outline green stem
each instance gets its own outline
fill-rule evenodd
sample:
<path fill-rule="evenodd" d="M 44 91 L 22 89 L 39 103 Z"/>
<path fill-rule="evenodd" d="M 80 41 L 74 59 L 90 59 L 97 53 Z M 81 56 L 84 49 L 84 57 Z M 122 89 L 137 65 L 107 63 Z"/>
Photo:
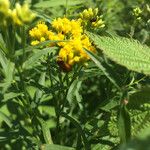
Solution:
<path fill-rule="evenodd" d="M 9 35 L 8 28 L 6 26 L 3 28 L 4 34 L 4 40 L 6 44 L 6 50 L 8 51 L 4 52 L 8 55 L 10 55 L 10 46 Z"/>
<path fill-rule="evenodd" d="M 12 38 L 13 36 L 12 41 L 12 45 L 11 43 L 12 47 L 12 55 L 14 55 L 15 51 L 15 36 L 16 30 L 16 26 L 15 25 L 11 28 L 13 28 L 12 33 Z"/>
<path fill-rule="evenodd" d="M 52 91 L 53 101 L 55 111 L 56 115 L 56 135 L 58 135 L 59 131 L 60 127 L 59 123 L 60 113 L 60 108 L 58 100 L 57 101 L 55 92 Z M 51 69 L 50 60 L 52 56 L 48 55 L 47 63 L 48 65 L 48 70 L 49 78 L 52 88 L 54 85 L 53 80 L 51 72 L 53 72 Z M 56 142 L 58 137 L 58 136 L 56 138 Z"/>
<path fill-rule="evenodd" d="M 66 79 L 67 87 L 70 87 L 71 85 L 77 77 L 80 72 L 82 68 L 82 66 L 76 69 L 78 70 L 75 70 L 73 76 L 72 75 L 72 79 L 69 83 L 68 74 L 66 74 Z M 69 88 L 65 90 L 67 91 L 63 92 L 65 93 L 64 95 L 64 99 L 61 109 L 60 107 L 60 112 L 62 112 L 67 102 L 67 96 Z"/>
<path fill-rule="evenodd" d="M 66 0 L 66 6 L 65 15 L 67 18 L 68 8 L 68 0 Z"/>
<path fill-rule="evenodd" d="M 17 69 L 20 79 L 21 83 L 21 87 L 24 92 L 25 98 L 24 104 L 28 105 L 26 106 L 30 105 L 30 101 L 27 93 L 26 86 L 24 80 L 24 78 L 20 69 L 20 67 L 17 67 Z"/>
<path fill-rule="evenodd" d="M 22 63 L 25 61 L 26 57 L 25 48 L 26 42 L 26 38 L 25 27 L 23 25 L 22 30 L 22 40 L 23 54 Z"/>

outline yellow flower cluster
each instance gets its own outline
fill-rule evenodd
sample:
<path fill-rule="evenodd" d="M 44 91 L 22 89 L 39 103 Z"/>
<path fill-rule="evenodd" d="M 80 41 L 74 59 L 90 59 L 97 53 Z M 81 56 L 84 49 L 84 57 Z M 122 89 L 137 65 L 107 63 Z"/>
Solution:
<path fill-rule="evenodd" d="M 36 26 L 37 27 L 35 27 L 29 31 L 29 35 L 34 39 L 36 39 L 31 42 L 31 45 L 35 45 L 40 44 L 38 43 L 45 41 L 46 39 L 47 41 L 50 33 L 50 31 L 48 31 L 48 29 L 47 25 L 43 22 L 39 22 Z"/>
<path fill-rule="evenodd" d="M 86 26 L 92 26 L 94 28 L 98 28 L 96 27 L 103 28 L 105 27 L 104 21 L 101 19 L 102 16 L 99 17 L 98 14 L 98 8 L 93 9 L 91 8 L 87 9 L 85 9 L 81 14 L 80 12 L 80 16 L 83 22 Z"/>
<path fill-rule="evenodd" d="M 83 31 L 81 24 L 81 21 L 79 20 L 72 20 L 70 21 L 69 19 L 65 18 L 57 18 L 59 19 L 55 19 L 52 23 L 52 27 L 58 32 L 62 32 L 60 33 L 66 34 L 71 33 L 73 37 L 76 36 L 80 36 Z"/>
<path fill-rule="evenodd" d="M 83 49 L 85 48 L 89 50 L 94 52 L 96 50 L 95 49 L 92 45 L 89 39 L 83 32 L 83 27 L 81 24 L 81 23 L 80 19 L 76 20 L 70 20 L 65 17 L 64 18 L 60 18 L 56 19 L 51 23 L 52 29 L 53 30 L 49 30 L 47 25 L 43 22 L 39 22 L 34 28 L 29 31 L 30 37 L 34 39 L 33 40 L 31 43 L 31 45 L 35 45 L 45 40 L 64 40 L 66 41 L 61 41 L 56 43 L 56 45 L 60 47 L 60 50 L 58 54 L 58 58 L 57 61 L 60 67 L 65 71 L 70 71 L 73 65 L 77 63 L 85 63 L 89 58 L 88 56 Z M 50 46 L 54 45 L 54 43 L 53 43 L 48 46 Z"/>
<path fill-rule="evenodd" d="M 8 0 L 0 0 L 0 16 L 2 19 L 1 24 L 2 22 L 5 26 L 10 20 L 15 24 L 18 25 L 22 25 L 26 23 L 28 23 L 34 19 L 35 17 L 35 13 L 31 13 L 33 12 L 29 9 L 29 7 L 27 3 L 24 3 L 22 6 L 18 3 L 15 4 L 15 8 L 14 9 L 10 9 L 10 1 Z"/>

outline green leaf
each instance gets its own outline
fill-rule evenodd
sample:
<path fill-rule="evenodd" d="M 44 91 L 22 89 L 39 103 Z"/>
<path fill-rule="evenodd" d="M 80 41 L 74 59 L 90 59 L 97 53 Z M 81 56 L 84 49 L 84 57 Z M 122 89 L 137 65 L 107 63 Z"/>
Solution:
<path fill-rule="evenodd" d="M 6 45 L 3 39 L 3 37 L 1 33 L 0 36 L 0 51 L 1 49 L 3 53 L 7 53 L 8 51 L 6 47 Z"/>
<path fill-rule="evenodd" d="M 29 46 L 25 47 L 25 54 L 26 52 L 30 52 L 34 50 L 35 50 L 39 51 L 38 50 L 43 48 L 44 47 L 45 47 L 51 43 L 64 42 L 66 42 L 66 40 L 46 40 L 48 41 L 41 42 L 38 44 L 34 46 Z M 15 51 L 15 55 L 16 57 L 19 56 L 23 55 L 23 49 L 19 49 Z M 52 46 L 51 48 L 53 48 Z"/>
<path fill-rule="evenodd" d="M 37 88 L 35 95 L 35 102 L 38 103 L 39 102 L 41 97 L 42 97 L 43 93 L 42 90 L 38 89 Z M 44 86 L 45 85 L 45 81 L 46 73 L 44 72 L 42 72 L 40 77 L 39 80 L 38 84 L 39 82 L 39 84 Z"/>
<path fill-rule="evenodd" d="M 7 67 L 7 58 L 6 58 L 4 53 L 0 50 L 0 63 L 3 69 L 5 70 Z"/>
<path fill-rule="evenodd" d="M 88 34 L 94 42 L 97 47 L 102 50 L 104 54 L 105 54 L 111 59 L 119 64 L 124 66 L 131 70 L 150 75 L 150 48 L 145 45 L 140 44 L 138 41 L 131 39 L 119 37 L 103 37 L 92 33 L 88 33 Z"/>
<path fill-rule="evenodd" d="M 52 47 L 50 48 L 46 48 L 42 50 L 38 50 L 37 52 L 32 54 L 32 56 L 31 56 L 24 62 L 23 67 L 25 69 L 30 69 L 35 66 L 36 63 L 40 61 L 38 60 L 43 56 L 48 54 L 49 53 L 54 53 L 55 52 L 57 48 L 56 47 Z"/>
<path fill-rule="evenodd" d="M 85 135 L 85 133 L 80 124 L 76 119 L 67 114 L 63 112 L 62 111 L 60 115 L 64 117 L 70 121 L 78 130 L 79 135 L 81 135 L 83 140 L 84 144 L 86 150 L 90 150 L 90 146 L 87 139 Z"/>
<path fill-rule="evenodd" d="M 70 147 L 64 146 L 53 144 L 44 144 L 46 145 L 42 145 L 41 148 L 43 150 L 76 150 L 74 148 Z"/>
<path fill-rule="evenodd" d="M 70 85 L 67 95 L 68 102 L 69 102 L 71 106 L 74 99 L 75 100 L 76 100 L 81 110 L 83 109 L 83 106 L 81 105 L 82 97 L 79 92 L 79 91 L 82 83 L 83 82 L 78 79 L 76 79 L 76 81 L 75 79 L 71 85 Z"/>
<path fill-rule="evenodd" d="M 150 137 L 144 139 L 138 138 L 134 139 L 125 145 L 125 144 L 121 146 L 122 147 L 118 150 L 150 150 L 150 144 L 149 140 L 150 142 Z"/>
<path fill-rule="evenodd" d="M 118 126 L 120 139 L 122 143 L 126 143 L 131 137 L 131 126 L 130 117 L 128 112 L 125 106 L 122 106 L 119 111 L 118 120 Z"/>
<path fill-rule="evenodd" d="M 56 0 L 58 1 L 54 0 L 48 0 L 46 1 L 42 1 L 34 5 L 35 8 L 45 8 L 54 7 L 58 6 L 63 5 L 65 6 L 66 4 L 66 0 Z M 67 5 L 69 6 L 73 6 L 84 3 L 86 1 L 82 0 L 75 0 L 73 1 L 69 0 Z"/>
<path fill-rule="evenodd" d="M 74 98 L 75 95 L 74 95 L 77 85 L 79 81 L 76 79 L 76 81 L 75 79 L 71 85 L 70 85 L 67 95 L 67 99 L 71 104 L 71 102 Z"/>
<path fill-rule="evenodd" d="M 140 108 L 141 105 L 146 103 L 149 104 L 150 102 L 150 87 L 144 87 L 142 88 L 129 96 L 129 102 L 127 106 L 129 108 L 135 109 L 136 108 Z"/>
<path fill-rule="evenodd" d="M 11 122 L 10 118 L 5 114 L 4 113 L 0 111 L 0 116 L 5 123 L 11 128 L 13 125 Z"/>
<path fill-rule="evenodd" d="M 9 61 L 7 61 L 5 68 L 4 67 L 3 71 L 5 78 L 3 82 L 4 83 L 0 83 L 0 87 L 4 87 L 3 88 L 2 92 L 5 93 L 6 91 L 10 86 L 13 80 L 14 71 L 15 67 L 15 64 L 13 62 Z"/>
<path fill-rule="evenodd" d="M 7 101 L 17 97 L 23 94 L 24 93 L 20 93 L 8 92 L 10 93 L 5 93 L 4 96 L 4 100 L 3 98 L 2 102 L 7 102 Z"/>
<path fill-rule="evenodd" d="M 93 53 L 92 52 L 85 49 L 84 49 L 86 52 L 96 65 L 97 67 L 98 65 L 98 67 L 103 73 L 115 86 L 119 91 L 120 89 L 120 88 L 117 84 L 116 82 L 107 71 L 102 65 L 98 56 Z"/>
<path fill-rule="evenodd" d="M 37 118 L 41 124 L 43 134 L 45 142 L 48 144 L 53 144 L 53 142 L 51 136 L 50 131 L 48 127 L 46 122 L 41 118 L 37 117 L 39 118 Z"/>

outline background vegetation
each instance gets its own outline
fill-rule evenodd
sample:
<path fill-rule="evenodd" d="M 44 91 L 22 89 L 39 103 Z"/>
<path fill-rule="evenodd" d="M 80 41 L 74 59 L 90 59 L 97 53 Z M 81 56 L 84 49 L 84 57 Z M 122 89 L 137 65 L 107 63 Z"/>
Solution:
<path fill-rule="evenodd" d="M 37 18 L 29 24 L 24 24 L 26 26 L 13 28 L 9 26 L 4 33 L 0 27 L 0 150 L 30 149 L 57 150 L 126 150 L 150 150 L 150 88 L 149 84 L 150 66 L 150 4 L 149 0 L 57 0 L 33 0 L 29 1 L 31 10 L 37 14 Z M 31 40 L 28 33 L 31 28 L 40 20 L 44 20 L 47 24 L 52 22 L 52 20 L 58 17 L 62 17 L 66 14 L 68 18 L 76 18 L 80 12 L 90 7 L 95 8 L 99 8 L 99 14 L 105 22 L 105 27 L 101 29 L 86 31 L 98 52 L 94 54 L 85 49 L 91 60 L 86 67 L 79 67 L 75 66 L 72 71 L 67 73 L 60 70 L 56 62 L 56 47 L 48 48 L 43 48 L 50 40 L 35 46 L 30 45 Z M 12 9 L 16 2 L 24 3 L 24 1 L 10 0 Z M 135 10 L 138 8 L 141 12 Z"/>

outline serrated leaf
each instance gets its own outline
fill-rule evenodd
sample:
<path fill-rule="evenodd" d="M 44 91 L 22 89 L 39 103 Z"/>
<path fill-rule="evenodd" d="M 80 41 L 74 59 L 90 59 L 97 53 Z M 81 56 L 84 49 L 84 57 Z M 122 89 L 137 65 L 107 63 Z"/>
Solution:
<path fill-rule="evenodd" d="M 120 37 L 103 37 L 92 33 L 88 33 L 88 34 L 94 42 L 97 47 L 102 50 L 104 54 L 105 54 L 111 59 L 119 64 L 124 66 L 131 70 L 150 75 L 150 49 L 148 46 L 140 44 L 138 41 L 131 39 Z"/>

